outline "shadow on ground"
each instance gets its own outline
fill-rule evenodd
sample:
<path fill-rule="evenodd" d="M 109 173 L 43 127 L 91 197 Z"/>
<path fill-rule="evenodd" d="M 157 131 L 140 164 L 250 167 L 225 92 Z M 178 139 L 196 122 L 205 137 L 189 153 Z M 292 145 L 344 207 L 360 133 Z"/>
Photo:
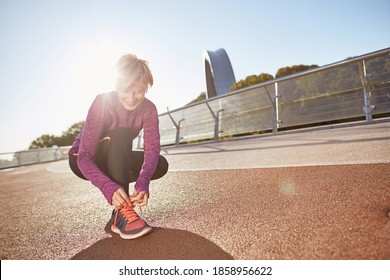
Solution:
<path fill-rule="evenodd" d="M 184 230 L 161 228 L 156 227 L 149 234 L 140 238 L 132 240 L 124 240 L 118 235 L 112 232 L 112 237 L 106 238 L 97 242 L 88 248 L 78 253 L 70 259 L 74 260 L 129 260 L 133 259 L 144 260 L 233 260 L 232 256 L 224 251 L 218 246 L 205 238 L 193 233 Z"/>

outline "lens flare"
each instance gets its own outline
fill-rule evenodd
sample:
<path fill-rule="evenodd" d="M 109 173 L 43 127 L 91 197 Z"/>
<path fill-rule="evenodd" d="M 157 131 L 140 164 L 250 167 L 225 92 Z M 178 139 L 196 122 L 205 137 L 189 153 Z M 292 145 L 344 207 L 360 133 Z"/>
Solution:
<path fill-rule="evenodd" d="M 285 195 L 288 196 L 294 195 L 296 191 L 296 186 L 295 182 L 291 179 L 286 179 L 281 182 L 279 187 L 281 192 Z"/>

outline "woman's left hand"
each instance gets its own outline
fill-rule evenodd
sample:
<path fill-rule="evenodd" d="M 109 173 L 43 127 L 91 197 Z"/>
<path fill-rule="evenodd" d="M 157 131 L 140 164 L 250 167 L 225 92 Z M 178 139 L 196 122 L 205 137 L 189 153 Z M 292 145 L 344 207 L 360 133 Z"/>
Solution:
<path fill-rule="evenodd" d="M 135 189 L 133 193 L 130 198 L 130 199 L 133 205 L 141 207 L 147 205 L 148 203 L 148 193 L 144 191 L 139 192 L 139 194 Z"/>

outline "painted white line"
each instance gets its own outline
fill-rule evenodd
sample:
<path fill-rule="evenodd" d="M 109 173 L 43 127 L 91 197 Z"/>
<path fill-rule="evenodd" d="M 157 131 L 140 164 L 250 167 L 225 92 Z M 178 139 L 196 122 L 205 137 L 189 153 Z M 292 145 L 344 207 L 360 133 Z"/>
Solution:
<path fill-rule="evenodd" d="M 15 175 L 24 174 L 28 173 L 34 170 L 35 169 L 27 169 L 29 170 L 24 170 L 18 171 L 11 173 L 11 175 Z"/>
<path fill-rule="evenodd" d="M 9 169 L 4 169 L 0 170 L 0 172 L 8 172 L 13 170 L 16 168 L 7 168 Z"/>

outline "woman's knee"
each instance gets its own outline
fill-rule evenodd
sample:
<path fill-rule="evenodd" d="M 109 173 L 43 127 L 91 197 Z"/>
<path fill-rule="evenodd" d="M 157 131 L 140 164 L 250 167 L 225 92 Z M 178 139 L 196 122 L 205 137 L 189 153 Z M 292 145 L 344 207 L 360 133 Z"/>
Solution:
<path fill-rule="evenodd" d="M 73 173 L 78 176 L 78 177 L 82 179 L 87 180 L 78 167 L 77 160 L 77 156 L 75 155 L 70 155 L 68 160 L 69 166 Z"/>
<path fill-rule="evenodd" d="M 159 157 L 158 164 L 158 168 L 159 172 L 161 175 L 160 177 L 164 176 L 168 171 L 169 165 L 169 164 L 166 158 L 160 155 Z"/>
<path fill-rule="evenodd" d="M 160 155 L 159 158 L 159 165 L 160 163 L 163 167 L 164 166 L 165 169 L 168 170 L 169 164 L 166 158 L 165 157 Z"/>

